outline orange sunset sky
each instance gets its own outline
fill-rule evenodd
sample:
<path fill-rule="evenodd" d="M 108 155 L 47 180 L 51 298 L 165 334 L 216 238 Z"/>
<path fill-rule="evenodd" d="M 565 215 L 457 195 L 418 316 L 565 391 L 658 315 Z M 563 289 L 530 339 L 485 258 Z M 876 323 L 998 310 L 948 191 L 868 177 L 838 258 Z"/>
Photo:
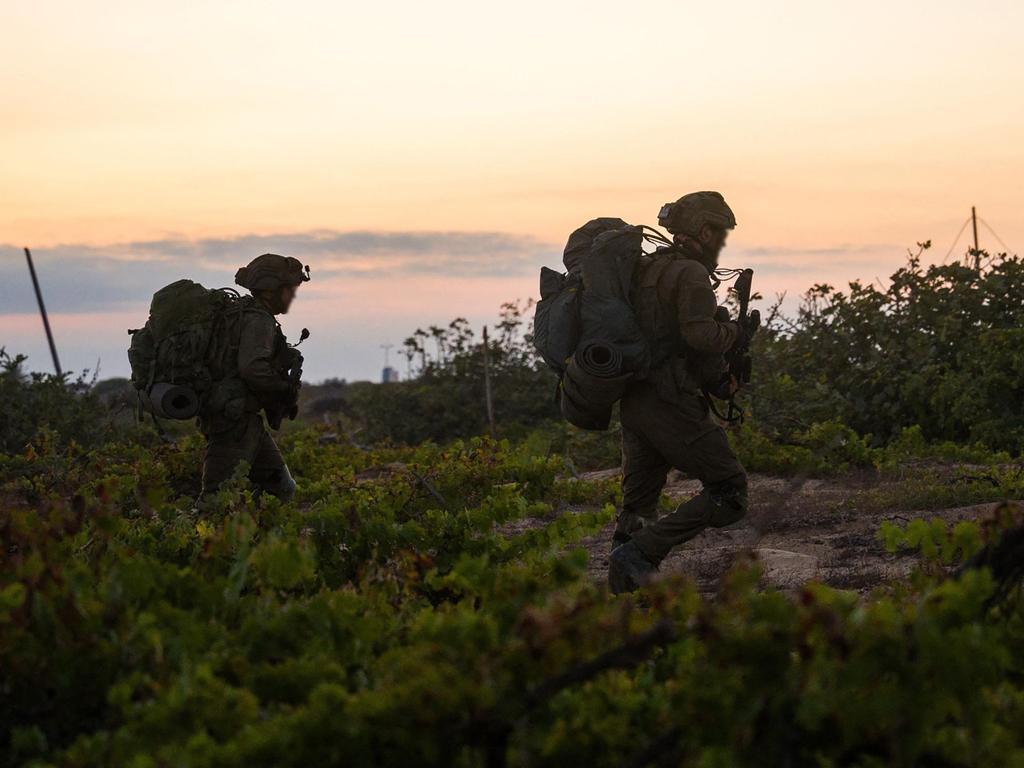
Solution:
<path fill-rule="evenodd" d="M 0 5 L 0 346 L 30 355 L 30 368 L 51 368 L 21 248 L 33 247 L 64 367 L 79 370 L 100 361 L 103 376 L 127 374 L 125 328 L 141 326 L 152 291 L 184 275 L 210 285 L 230 285 L 236 267 L 267 250 L 298 256 L 314 273 L 284 325 L 291 336 L 307 325 L 314 334 L 305 346 L 308 377 L 376 378 L 383 359 L 379 344 L 401 342 L 413 329 L 463 315 L 478 325 L 493 318 L 502 300 L 534 296 L 539 266 L 556 265 L 567 233 L 591 217 L 608 214 L 652 225 L 661 204 L 697 188 L 722 190 L 739 218 L 722 265 L 754 267 L 758 290 L 797 295 L 815 282 L 884 278 L 901 264 L 907 247 L 930 237 L 929 259 L 942 260 L 974 203 L 985 223 L 980 232 L 982 247 L 1017 252 L 1024 240 L 1024 68 L 1020 52 L 1024 7 L 1021 2 L 531 2 L 83 2 L 7 0 Z M 969 231 L 953 252 L 962 255 Z"/>

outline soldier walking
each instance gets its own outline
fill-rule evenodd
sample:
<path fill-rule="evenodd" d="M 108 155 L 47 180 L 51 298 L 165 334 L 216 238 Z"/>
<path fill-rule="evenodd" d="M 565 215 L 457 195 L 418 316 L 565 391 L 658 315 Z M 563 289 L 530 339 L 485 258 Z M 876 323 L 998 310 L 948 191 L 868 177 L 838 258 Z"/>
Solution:
<path fill-rule="evenodd" d="M 641 257 L 634 278 L 632 300 L 641 329 L 652 347 L 655 364 L 649 376 L 630 384 L 621 402 L 624 505 L 617 521 L 609 567 L 609 586 L 614 593 L 634 590 L 647 581 L 672 549 L 696 536 L 708 526 L 723 527 L 739 521 L 748 510 L 747 477 L 722 428 L 711 417 L 707 391 L 728 400 L 737 387 L 723 356 L 755 330 L 727 320 L 718 307 L 711 280 L 729 232 L 737 224 L 732 211 L 718 192 L 695 192 L 663 207 L 658 222 L 673 235 L 673 244 Z M 656 517 L 659 498 L 672 467 L 702 481 L 702 491 L 663 518 Z"/>
<path fill-rule="evenodd" d="M 242 298 L 224 325 L 225 352 L 212 394 L 205 402 L 198 425 L 208 441 L 203 464 L 202 495 L 216 491 L 244 460 L 249 466 L 249 478 L 256 488 L 287 501 L 294 495 L 296 485 L 280 451 L 264 424 L 264 413 L 271 428 L 278 429 L 283 417 L 296 417 L 301 370 L 301 356 L 288 343 L 275 316 L 288 313 L 300 284 L 310 279 L 309 271 L 296 258 L 264 253 L 236 272 L 235 282 L 252 293 Z"/>

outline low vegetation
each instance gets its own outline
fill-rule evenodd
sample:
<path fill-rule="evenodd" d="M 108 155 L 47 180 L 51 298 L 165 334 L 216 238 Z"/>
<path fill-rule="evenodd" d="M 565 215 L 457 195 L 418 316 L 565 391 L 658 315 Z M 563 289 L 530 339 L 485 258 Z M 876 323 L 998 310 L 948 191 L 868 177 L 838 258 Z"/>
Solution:
<path fill-rule="evenodd" d="M 960 266 L 923 268 L 913 259 L 886 290 L 855 285 L 848 294 L 818 286 L 792 323 L 775 318 L 757 344 L 758 375 L 747 423 L 730 436 L 751 471 L 794 477 L 866 477 L 859 490 L 829 504 L 919 511 L 920 517 L 880 525 L 879 540 L 895 555 L 916 552 L 920 563 L 913 575 L 860 594 L 813 583 L 785 592 L 765 586 L 757 559 L 740 557 L 707 598 L 687 578 L 667 576 L 634 596 L 612 597 L 586 570 L 596 535 L 605 536 L 619 499 L 617 477 L 585 471 L 617 465 L 616 434 L 583 434 L 552 419 L 553 380 L 528 354 L 528 328 L 516 306 L 507 307 L 490 353 L 502 440 L 489 439 L 482 404 L 482 350 L 463 324 L 412 337 L 408 351 L 421 376 L 396 385 L 332 385 L 304 403 L 307 420 L 287 430 L 281 444 L 300 489 L 292 503 L 255 498 L 241 471 L 198 515 L 195 507 L 202 438 L 183 427 L 168 438 L 114 408 L 88 381 L 21 374 L 19 359 L 3 355 L 0 477 L 0 766 L 58 766 L 561 765 L 1024 766 L 1024 615 L 1020 591 L 1024 520 L 1020 445 L 1019 308 L 1002 298 L 1020 290 L 1020 263 L 1000 256 L 980 274 Z M 929 520 L 929 509 L 1002 501 L 975 519 Z"/>
<path fill-rule="evenodd" d="M 828 765 L 1012 765 L 1024 755 L 1020 601 L 998 572 L 974 567 L 951 579 L 941 567 L 869 599 L 811 584 L 795 596 L 758 588 L 757 563 L 740 563 L 724 579 L 714 600 L 703 601 L 686 581 L 666 579 L 637 598 L 613 598 L 587 577 L 579 539 L 602 528 L 614 513 L 615 483 L 573 479 L 562 458 L 480 438 L 447 446 L 367 451 L 336 442 L 320 428 L 290 434 L 284 447 L 302 488 L 294 504 L 255 500 L 242 478 L 220 493 L 209 515 L 196 517 L 190 493 L 201 444 L 193 438 L 149 448 L 123 441 L 91 448 L 44 438 L 1 461 L 0 665 L 4 678 L 5 765 L 377 765 L 415 759 L 425 765 L 561 764 L 583 758 L 597 765 L 694 761 L 709 765 L 809 764 Z M 996 523 L 885 529 L 890 547 L 916 546 L 944 564 L 964 562 L 1020 522 L 1020 510 L 1007 506 Z M 516 529 L 523 517 L 542 524 Z"/>

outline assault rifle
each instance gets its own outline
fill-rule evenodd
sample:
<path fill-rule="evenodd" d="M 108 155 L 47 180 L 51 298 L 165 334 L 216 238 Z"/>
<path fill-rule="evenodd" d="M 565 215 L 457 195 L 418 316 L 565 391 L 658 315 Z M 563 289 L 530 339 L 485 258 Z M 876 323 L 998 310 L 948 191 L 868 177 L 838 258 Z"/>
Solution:
<path fill-rule="evenodd" d="M 273 430 L 278 430 L 285 417 L 294 420 L 298 414 L 298 395 L 301 385 L 302 369 L 304 361 L 303 355 L 296 348 L 310 335 L 308 329 L 304 328 L 301 333 L 299 342 L 293 345 L 286 345 L 279 358 L 279 371 L 289 384 L 289 390 L 281 399 L 265 408 L 268 424 Z"/>
<path fill-rule="evenodd" d="M 734 345 L 725 356 L 729 366 L 730 372 L 741 386 L 750 382 L 752 370 L 752 360 L 749 352 L 750 342 L 760 325 L 760 314 L 758 310 L 749 311 L 752 287 L 753 270 L 748 268 L 741 271 L 736 280 L 734 288 L 739 302 L 739 312 L 737 320 L 741 330 L 741 334 Z"/>
<path fill-rule="evenodd" d="M 749 310 L 752 290 L 753 269 L 747 268 L 738 271 L 734 287 L 739 305 L 739 310 L 736 321 L 740 328 L 740 334 L 733 346 L 725 355 L 729 376 L 732 380 L 729 387 L 728 410 L 726 414 L 720 413 L 712 402 L 712 409 L 719 418 L 728 422 L 742 422 L 745 412 L 736 402 L 736 391 L 751 381 L 752 367 L 752 359 L 750 353 L 750 341 L 760 326 L 761 319 L 759 310 Z"/>

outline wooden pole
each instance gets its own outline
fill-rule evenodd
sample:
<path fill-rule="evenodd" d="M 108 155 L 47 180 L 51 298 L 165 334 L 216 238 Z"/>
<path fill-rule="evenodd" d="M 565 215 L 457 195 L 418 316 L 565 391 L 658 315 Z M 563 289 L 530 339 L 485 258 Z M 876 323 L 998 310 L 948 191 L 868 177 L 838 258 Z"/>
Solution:
<path fill-rule="evenodd" d="M 40 287 L 29 248 L 25 247 L 24 250 L 43 323 L 54 365 L 55 370 L 58 376 L 62 376 L 62 369 L 58 357 L 58 355 L 43 299 Z"/>
<path fill-rule="evenodd" d="M 979 247 L 977 223 L 976 210 L 975 206 L 972 206 L 972 221 L 974 246 L 975 268 L 976 270 L 980 270 L 980 251 Z"/>
<path fill-rule="evenodd" d="M 489 339 L 487 326 L 483 327 L 483 354 L 484 376 L 486 406 L 490 435 L 492 439 L 496 439 L 496 431 L 490 370 L 490 360 Z"/>

